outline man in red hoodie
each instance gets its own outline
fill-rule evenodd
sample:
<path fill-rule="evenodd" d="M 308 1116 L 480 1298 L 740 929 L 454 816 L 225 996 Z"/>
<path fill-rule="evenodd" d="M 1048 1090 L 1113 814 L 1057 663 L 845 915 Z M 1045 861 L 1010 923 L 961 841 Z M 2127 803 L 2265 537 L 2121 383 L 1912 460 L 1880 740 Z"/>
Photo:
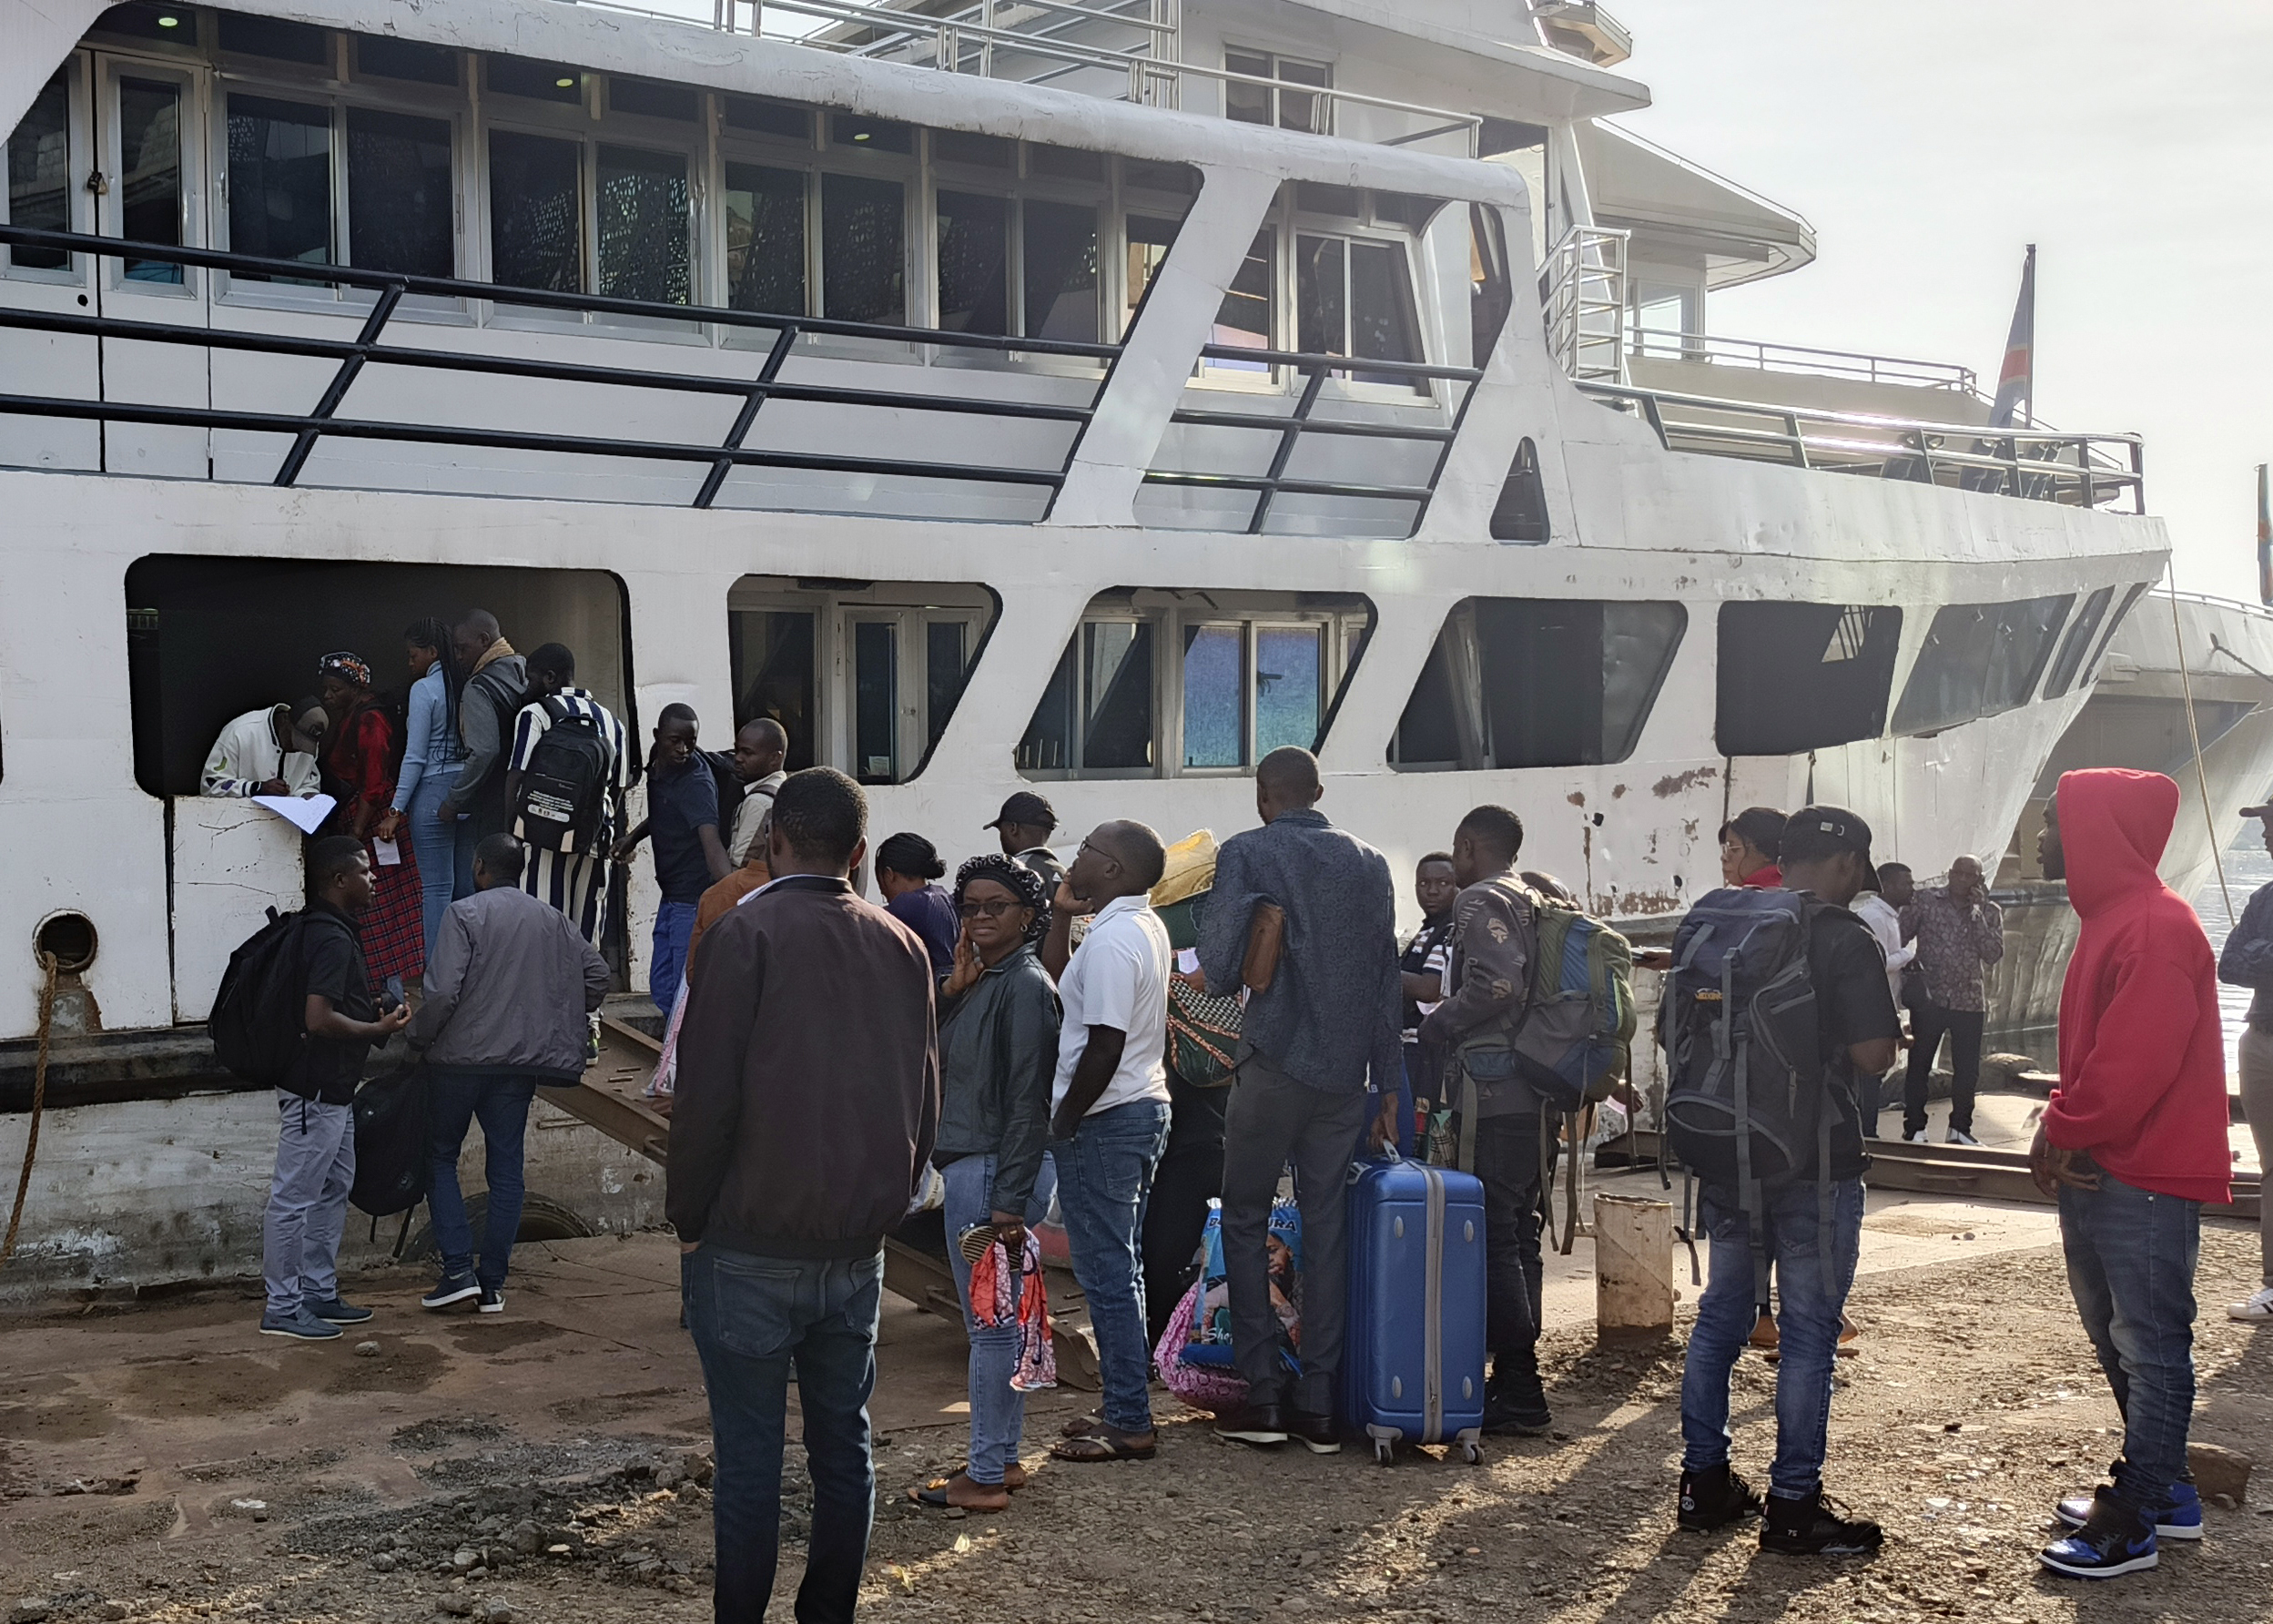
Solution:
<path fill-rule="evenodd" d="M 2076 1529 L 2041 1553 L 2045 1567 L 2073 1577 L 2101 1579 L 2156 1566 L 2159 1538 L 2200 1538 L 2200 1500 L 2187 1475 L 2187 1437 L 2196 1387 L 2191 1346 L 2201 1204 L 2229 1200 L 2227 1093 L 2213 955 L 2195 912 L 2160 880 L 2156 870 L 2180 803 L 2178 786 L 2161 774 L 2098 768 L 2063 775 L 2038 847 L 2044 875 L 2064 879 L 2082 925 L 2065 979 L 2057 1027 L 2060 1078 L 2029 1154 L 2038 1187 L 2057 1197 L 2071 1291 L 2126 1423 L 2124 1450 L 2110 1485 L 2060 1503 L 2059 1517 Z"/>

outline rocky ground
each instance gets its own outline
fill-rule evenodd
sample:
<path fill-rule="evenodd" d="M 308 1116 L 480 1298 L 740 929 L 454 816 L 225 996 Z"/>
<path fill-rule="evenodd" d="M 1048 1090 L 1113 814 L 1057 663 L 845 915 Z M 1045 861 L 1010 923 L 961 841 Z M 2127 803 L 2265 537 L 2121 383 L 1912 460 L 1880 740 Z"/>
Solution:
<path fill-rule="evenodd" d="M 1545 1352 L 1559 1429 L 1549 1440 L 1492 1440 L 1481 1467 L 1415 1450 L 1385 1470 L 1357 1449 L 1330 1459 L 1218 1444 L 1196 1416 L 1166 1426 L 1156 1462 L 1107 1467 L 1040 1465 L 1009 1514 L 993 1517 L 921 1511 L 903 1491 L 958 1461 L 959 1426 L 905 1426 L 878 1443 L 879 1511 L 863 1610 L 883 1620 L 1317 1619 L 1789 1620 L 1956 1619 L 2235 1624 L 2273 1618 L 2273 1480 L 2210 1516 L 2204 1546 L 2169 1549 L 2158 1572 L 2089 1588 L 2040 1574 L 2050 1501 L 2091 1481 L 2116 1447 L 2114 1410 L 2075 1323 L 2056 1253 L 2035 1250 L 1866 1279 L 1852 1305 L 1865 1330 L 1860 1357 L 1842 1362 L 1832 1427 L 1832 1490 L 1888 1526 L 1888 1549 L 1869 1563 L 1761 1556 L 1748 1531 L 1700 1538 L 1673 1528 L 1679 1351 L 1600 1352 L 1586 1331 L 1554 1333 Z M 707 1618 L 708 1461 L 697 1416 L 626 1416 L 543 1437 L 480 1415 L 404 1425 L 387 1442 L 404 1478 L 388 1497 L 326 1475 L 340 1457 L 320 1438 L 184 1473 L 207 1491 L 146 1495 L 134 1477 L 69 1477 L 69 1414 L 21 1380 L 0 1398 L 0 1605 L 15 1623 L 235 1617 L 403 1624 Z M 2273 1330 L 2251 1332 L 2221 1314 L 2256 1281 L 2256 1238 L 2229 1225 L 2205 1235 L 2197 1437 L 2273 1461 Z M 1761 1478 L 1772 1444 L 1772 1367 L 1748 1355 L 1738 1373 L 1739 1465 Z M 787 1616 L 807 1499 L 793 1457 L 781 1615 Z"/>

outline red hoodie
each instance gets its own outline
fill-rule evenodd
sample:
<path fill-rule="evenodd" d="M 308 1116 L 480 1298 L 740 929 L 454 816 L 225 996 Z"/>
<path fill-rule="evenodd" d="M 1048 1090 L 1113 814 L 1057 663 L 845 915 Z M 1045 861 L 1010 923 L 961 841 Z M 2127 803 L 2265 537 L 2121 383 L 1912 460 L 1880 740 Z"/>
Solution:
<path fill-rule="evenodd" d="M 2043 1118 L 2045 1133 L 2055 1146 L 2087 1152 L 2106 1172 L 2135 1187 L 2194 1201 L 2222 1204 L 2230 1199 L 2227 1099 L 2213 954 L 2195 911 L 2160 880 L 2156 869 L 2181 802 L 2178 787 L 2163 775 L 2120 769 L 2092 769 L 2064 774 L 2056 792 L 2069 897 L 2082 925 L 2063 987 L 2058 1022 L 2059 1083 Z"/>

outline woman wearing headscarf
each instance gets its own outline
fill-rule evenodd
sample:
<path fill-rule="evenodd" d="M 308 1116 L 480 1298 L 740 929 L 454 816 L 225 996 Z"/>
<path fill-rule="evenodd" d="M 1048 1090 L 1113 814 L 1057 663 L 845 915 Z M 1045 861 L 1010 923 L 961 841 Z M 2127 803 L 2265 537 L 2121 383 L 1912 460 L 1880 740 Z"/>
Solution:
<path fill-rule="evenodd" d="M 411 677 L 402 757 L 388 807 L 374 831 L 381 839 L 396 839 L 406 828 L 421 876 L 423 951 L 431 955 L 445 909 L 452 900 L 472 894 L 472 859 L 476 839 L 472 819 L 455 817 L 445 824 L 439 808 L 455 782 L 463 754 L 457 720 L 462 681 L 455 665 L 448 626 L 431 616 L 413 623 L 403 634 Z"/>
<path fill-rule="evenodd" d="M 919 936 L 931 958 L 935 979 L 945 980 L 954 969 L 959 927 L 953 906 L 946 890 L 935 882 L 945 874 L 945 867 L 931 842 L 920 836 L 903 832 L 888 837 L 878 848 L 875 861 L 878 888 L 886 899 L 885 909 Z"/>
<path fill-rule="evenodd" d="M 1061 1014 L 1056 988 L 1034 952 L 1049 926 L 1050 905 L 1043 879 L 1007 857 L 988 854 L 961 865 L 952 899 L 960 925 L 951 970 L 940 993 L 941 1114 L 933 1162 L 944 1178 L 944 1223 L 969 1341 L 969 1395 L 971 1423 L 967 1467 L 950 1478 L 911 1492 L 924 1504 L 999 1512 L 1027 1478 L 1017 1458 L 1025 1407 L 1022 1392 L 1012 1386 L 1021 1335 L 1018 1324 L 981 1324 L 971 1311 L 971 1264 L 960 1243 L 967 1232 L 990 1225 L 1014 1270 L 1023 1255 L 1026 1228 L 1046 1216 L 1056 1182 L 1047 1157 L 1049 1108 Z"/>
<path fill-rule="evenodd" d="M 372 838 L 391 804 L 400 754 L 397 721 L 372 687 L 371 667 L 357 655 L 343 651 L 325 655 L 319 663 L 320 692 L 329 721 L 321 760 L 326 787 L 339 801 L 329 826 L 330 832 L 349 834 L 365 843 L 374 883 L 374 902 L 358 921 L 366 969 L 374 983 L 422 974 L 424 955 L 421 884 L 414 852 L 392 842 L 383 854 Z"/>

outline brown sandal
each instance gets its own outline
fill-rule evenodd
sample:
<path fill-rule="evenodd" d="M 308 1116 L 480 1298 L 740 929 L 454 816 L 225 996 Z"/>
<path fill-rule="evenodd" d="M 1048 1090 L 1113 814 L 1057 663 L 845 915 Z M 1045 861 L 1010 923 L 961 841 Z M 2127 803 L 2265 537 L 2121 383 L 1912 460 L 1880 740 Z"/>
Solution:
<path fill-rule="evenodd" d="M 984 1514 L 989 1514 L 1007 1509 L 1010 1502 L 1007 1486 L 1000 1489 L 1002 1497 L 1000 1504 L 959 1502 L 951 1497 L 956 1484 L 962 1483 L 973 1489 L 982 1490 L 989 1486 L 979 1485 L 969 1479 L 967 1473 L 959 1473 L 949 1478 L 935 1478 L 921 1487 L 908 1490 L 908 1497 L 919 1505 L 934 1508 L 955 1508 Z"/>
<path fill-rule="evenodd" d="M 1087 1436 L 1105 1423 L 1101 1410 L 1077 1416 L 1064 1423 L 1060 1430 L 1060 1437 L 1074 1438 Z"/>
<path fill-rule="evenodd" d="M 1050 1451 L 1054 1458 L 1079 1463 L 1097 1463 L 1123 1460 L 1152 1460 L 1157 1453 L 1156 1442 L 1132 1443 L 1131 1436 L 1102 1423 L 1080 1436 L 1062 1438 Z"/>

